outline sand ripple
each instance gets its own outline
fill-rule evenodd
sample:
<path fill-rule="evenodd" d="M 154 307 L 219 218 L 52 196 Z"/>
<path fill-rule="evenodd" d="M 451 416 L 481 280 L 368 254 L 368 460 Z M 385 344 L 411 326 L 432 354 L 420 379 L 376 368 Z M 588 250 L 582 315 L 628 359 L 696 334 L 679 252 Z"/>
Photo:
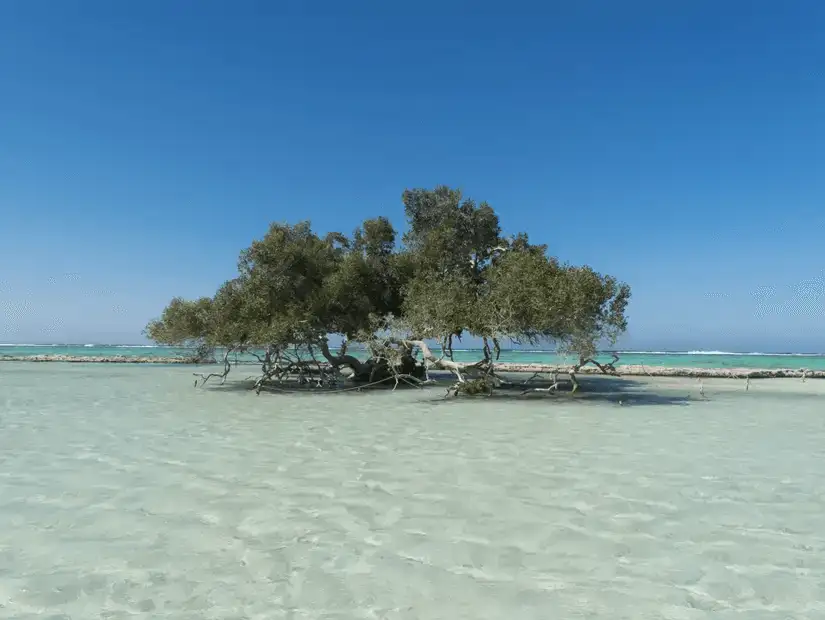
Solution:
<path fill-rule="evenodd" d="M 192 390 L 185 369 L 4 365 L 0 383 L 0 618 L 172 618 L 179 619 L 286 618 L 443 619 L 612 618 L 825 618 L 825 424 L 819 398 L 789 398 L 787 391 L 735 392 L 705 384 L 711 400 L 678 407 L 663 404 L 622 407 L 607 403 L 465 401 L 445 404 L 420 393 L 273 397 L 223 390 Z"/>

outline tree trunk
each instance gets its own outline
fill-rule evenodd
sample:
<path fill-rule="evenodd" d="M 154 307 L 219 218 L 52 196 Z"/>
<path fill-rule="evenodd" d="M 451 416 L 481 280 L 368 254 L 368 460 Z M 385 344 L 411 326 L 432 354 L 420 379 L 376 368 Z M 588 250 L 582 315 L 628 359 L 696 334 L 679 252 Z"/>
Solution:
<path fill-rule="evenodd" d="M 348 367 L 353 371 L 349 379 L 357 383 L 380 383 L 394 379 L 401 375 L 407 375 L 419 379 L 424 379 L 425 369 L 417 364 L 416 360 L 411 356 L 408 345 L 404 345 L 407 350 L 402 354 L 400 363 L 397 367 L 392 365 L 384 358 L 371 358 L 365 361 L 359 360 L 353 356 L 345 354 L 341 355 L 333 355 L 330 351 L 326 339 L 323 339 L 320 344 L 321 352 L 325 359 L 335 368 Z"/>
<path fill-rule="evenodd" d="M 405 340 L 401 342 L 408 347 L 416 347 L 420 349 L 425 362 L 431 368 L 453 372 L 461 383 L 465 381 L 462 370 L 466 367 L 451 360 L 436 357 L 425 342 L 421 340 Z"/>
<path fill-rule="evenodd" d="M 365 363 L 350 355 L 345 354 L 341 355 L 333 355 L 329 348 L 327 338 L 322 338 L 318 344 L 324 357 L 333 367 L 338 368 L 342 366 L 346 366 L 352 369 L 354 375 L 369 375 L 371 369 L 365 368 Z"/>

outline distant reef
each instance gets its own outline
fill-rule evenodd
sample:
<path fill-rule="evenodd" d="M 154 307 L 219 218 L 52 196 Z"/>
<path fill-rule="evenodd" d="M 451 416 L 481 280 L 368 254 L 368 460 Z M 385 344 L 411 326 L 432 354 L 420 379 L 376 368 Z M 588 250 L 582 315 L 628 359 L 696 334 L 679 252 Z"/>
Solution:
<path fill-rule="evenodd" d="M 0 361 L 23 362 L 53 362 L 76 363 L 107 363 L 116 364 L 121 363 L 144 364 L 192 364 L 199 363 L 193 358 L 180 357 L 138 356 L 77 356 L 57 354 L 21 356 L 4 355 L 0 356 Z"/>
<path fill-rule="evenodd" d="M 665 367 L 638 365 L 618 365 L 615 369 L 617 375 L 630 376 L 708 378 L 755 379 L 780 378 L 825 379 L 825 370 L 791 369 L 726 368 Z M 77 356 L 55 354 L 51 355 L 16 356 L 2 355 L 0 361 L 21 362 L 40 362 L 133 364 L 187 364 L 194 365 L 199 363 L 196 359 L 187 357 L 129 356 Z M 507 373 L 566 373 L 572 367 L 564 365 L 496 363 L 496 371 Z M 600 374 L 600 370 L 594 367 L 586 366 L 578 369 L 577 374 Z"/>

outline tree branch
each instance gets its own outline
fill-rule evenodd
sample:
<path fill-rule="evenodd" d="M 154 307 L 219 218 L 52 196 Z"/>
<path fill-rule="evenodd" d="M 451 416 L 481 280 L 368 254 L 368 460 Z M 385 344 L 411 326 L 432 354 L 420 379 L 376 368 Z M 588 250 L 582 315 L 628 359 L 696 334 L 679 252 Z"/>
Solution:
<path fill-rule="evenodd" d="M 357 375 L 366 372 L 363 362 L 352 356 L 345 353 L 338 355 L 333 355 L 329 349 L 327 337 L 324 337 L 319 340 L 319 347 L 324 358 L 334 367 L 349 366 Z"/>
<path fill-rule="evenodd" d="M 461 384 L 465 381 L 462 371 L 472 366 L 462 365 L 444 357 L 438 358 L 434 355 L 428 345 L 422 340 L 402 340 L 403 344 L 410 347 L 416 347 L 421 351 L 425 364 L 430 368 L 449 371 L 454 373 Z"/>
<path fill-rule="evenodd" d="M 211 373 L 207 374 L 201 373 L 193 373 L 193 375 L 202 379 L 201 388 L 210 378 L 215 377 L 221 378 L 223 384 L 225 381 L 227 376 L 231 370 L 231 364 L 228 359 L 230 354 L 234 349 L 231 347 L 226 350 L 223 358 L 224 370 L 222 373 Z M 197 387 L 198 382 L 196 378 L 195 383 L 195 387 Z"/>

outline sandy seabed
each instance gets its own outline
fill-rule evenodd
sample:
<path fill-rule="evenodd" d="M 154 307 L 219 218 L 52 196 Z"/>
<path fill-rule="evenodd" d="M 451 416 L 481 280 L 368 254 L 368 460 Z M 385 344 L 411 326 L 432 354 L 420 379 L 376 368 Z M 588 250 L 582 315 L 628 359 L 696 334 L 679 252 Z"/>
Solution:
<path fill-rule="evenodd" d="M 0 367 L 0 618 L 23 620 L 159 618 L 192 619 L 427 619 L 666 618 L 825 618 L 825 382 L 778 379 L 753 383 L 745 393 L 742 381 L 704 380 L 705 401 L 699 398 L 696 379 L 582 379 L 592 396 L 443 401 L 441 390 L 323 395 L 256 395 L 233 388 L 194 389 L 191 369 L 93 365 L 40 365 L 9 363 Z"/>

